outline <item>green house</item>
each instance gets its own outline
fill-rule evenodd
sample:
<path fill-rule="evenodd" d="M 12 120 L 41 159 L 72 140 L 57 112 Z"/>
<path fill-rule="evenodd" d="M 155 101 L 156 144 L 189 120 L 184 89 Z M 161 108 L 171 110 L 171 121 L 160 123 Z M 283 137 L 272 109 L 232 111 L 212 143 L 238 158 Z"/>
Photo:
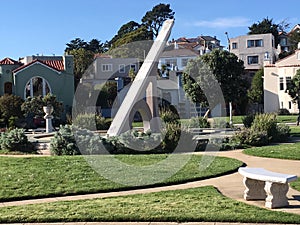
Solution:
<path fill-rule="evenodd" d="M 74 93 L 74 58 L 70 54 L 65 56 L 29 56 L 22 58 L 18 61 L 8 58 L 6 58 L 0 61 L 0 95 L 9 94 L 13 94 L 21 97 L 25 99 L 30 96 L 36 96 L 40 95 L 44 96 L 49 93 L 55 95 L 58 101 L 62 102 L 65 108 L 72 106 Z"/>

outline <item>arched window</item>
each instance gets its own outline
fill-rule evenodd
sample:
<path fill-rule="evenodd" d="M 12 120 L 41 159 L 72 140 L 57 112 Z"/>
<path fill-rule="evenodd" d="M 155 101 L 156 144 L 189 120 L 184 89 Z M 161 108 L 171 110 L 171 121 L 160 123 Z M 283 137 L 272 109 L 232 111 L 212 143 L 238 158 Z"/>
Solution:
<path fill-rule="evenodd" d="M 27 83 L 25 87 L 24 93 L 24 97 L 26 98 L 29 97 L 40 96 L 38 95 L 44 96 L 48 94 L 49 92 L 51 95 L 51 88 L 47 80 L 43 78 L 39 77 L 32 77 Z"/>

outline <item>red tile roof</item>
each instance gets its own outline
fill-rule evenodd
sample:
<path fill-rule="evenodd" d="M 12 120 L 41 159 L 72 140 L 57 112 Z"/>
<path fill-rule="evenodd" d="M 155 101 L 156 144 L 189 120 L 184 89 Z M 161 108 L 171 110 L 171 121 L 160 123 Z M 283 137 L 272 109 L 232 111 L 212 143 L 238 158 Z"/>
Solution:
<path fill-rule="evenodd" d="M 63 60 L 42 60 L 44 61 L 36 59 L 29 63 L 25 65 L 19 67 L 12 72 L 17 72 L 37 62 L 41 63 L 47 66 L 52 68 L 53 69 L 58 71 L 59 72 L 64 70 L 64 67 Z"/>
<path fill-rule="evenodd" d="M 12 59 L 7 57 L 8 58 L 4 58 L 4 59 L 0 61 L 0 65 L 14 65 L 21 64 L 21 63 Z"/>

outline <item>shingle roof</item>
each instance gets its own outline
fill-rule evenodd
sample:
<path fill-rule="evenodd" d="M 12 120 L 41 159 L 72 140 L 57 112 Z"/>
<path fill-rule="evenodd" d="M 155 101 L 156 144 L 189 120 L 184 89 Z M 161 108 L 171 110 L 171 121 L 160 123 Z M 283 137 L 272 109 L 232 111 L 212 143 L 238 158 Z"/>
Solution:
<path fill-rule="evenodd" d="M 180 49 L 175 49 L 168 51 L 164 51 L 161 55 L 161 57 L 170 57 L 187 56 L 198 56 L 198 54 L 194 51 L 189 49 L 183 48 L 178 48 Z"/>
<path fill-rule="evenodd" d="M 38 62 L 43 64 L 53 69 L 58 71 L 59 72 L 64 70 L 64 67 L 63 60 L 42 60 L 44 61 L 36 59 L 31 62 L 27 64 L 20 67 L 19 67 L 12 72 L 17 72 L 33 64 Z"/>
<path fill-rule="evenodd" d="M 0 61 L 0 65 L 16 65 L 21 64 L 21 63 L 12 59 L 7 57 L 8 58 L 4 58 L 4 59 Z"/>

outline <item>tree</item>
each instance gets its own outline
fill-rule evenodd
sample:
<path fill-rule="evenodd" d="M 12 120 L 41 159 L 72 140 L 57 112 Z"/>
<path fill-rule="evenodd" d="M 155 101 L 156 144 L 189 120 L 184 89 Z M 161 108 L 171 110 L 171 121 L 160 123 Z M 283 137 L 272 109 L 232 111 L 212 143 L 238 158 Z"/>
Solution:
<path fill-rule="evenodd" d="M 88 44 L 83 40 L 79 38 L 76 38 L 72 40 L 71 39 L 70 43 L 65 44 L 67 45 L 67 46 L 65 50 L 66 53 L 68 53 L 73 50 L 77 50 L 81 48 L 86 49 Z"/>
<path fill-rule="evenodd" d="M 110 47 L 114 47 L 115 42 L 123 37 L 129 33 L 130 33 L 136 30 L 142 26 L 138 23 L 134 21 L 131 21 L 121 26 L 117 33 L 108 43 Z"/>
<path fill-rule="evenodd" d="M 74 72 L 75 82 L 75 86 L 76 88 L 85 71 L 93 61 L 94 59 L 94 55 L 95 55 L 92 51 L 84 49 L 85 48 L 80 48 L 78 49 L 74 49 L 69 51 L 68 54 L 73 55 L 74 57 Z"/>
<path fill-rule="evenodd" d="M 248 32 L 249 36 L 251 34 L 261 34 L 272 33 L 274 37 L 275 41 L 275 48 L 279 43 L 279 37 L 278 39 L 279 34 L 279 30 L 280 28 L 283 29 L 283 25 L 281 25 L 273 23 L 273 19 L 264 18 L 261 22 L 255 23 L 248 27 L 250 31 Z"/>
<path fill-rule="evenodd" d="M 299 113 L 297 121 L 297 125 L 299 125 L 300 119 L 300 68 L 296 73 L 294 77 L 291 80 L 291 82 L 287 83 L 287 88 L 286 92 L 289 94 L 293 101 L 293 102 L 297 103 L 299 111 Z"/>
<path fill-rule="evenodd" d="M 67 46 L 65 50 L 66 53 L 71 54 L 69 53 L 73 50 L 77 50 L 82 49 L 82 48 L 86 50 L 91 51 L 94 53 L 102 53 L 106 51 L 106 44 L 102 43 L 99 40 L 95 39 L 90 40 L 92 41 L 87 42 L 79 38 L 76 38 L 72 40 L 68 43 L 66 44 Z"/>
<path fill-rule="evenodd" d="M 36 116 L 43 117 L 45 114 L 43 110 L 43 107 L 49 105 L 53 106 L 53 116 L 56 117 L 60 117 L 62 112 L 63 112 L 63 107 L 62 103 L 57 101 L 56 96 L 49 94 L 47 94 L 47 95 L 43 97 L 41 96 L 27 97 L 25 101 L 21 106 L 21 108 L 23 112 L 25 117 L 26 117 L 30 115 Z"/>
<path fill-rule="evenodd" d="M 245 99 L 247 87 L 247 82 L 242 76 L 244 73 L 244 68 L 243 61 L 239 60 L 235 54 L 221 50 L 215 49 L 210 53 L 206 54 L 195 59 L 189 61 L 184 73 L 183 80 L 183 88 L 191 98 L 193 102 L 203 102 L 205 93 L 206 99 L 218 99 L 220 93 L 217 92 L 217 85 L 221 86 L 222 93 L 226 102 L 232 102 L 234 105 L 239 106 L 244 102 L 240 101 Z"/>
<path fill-rule="evenodd" d="M 18 96 L 5 94 L 5 95 L 0 97 L 0 113 L 1 117 L 4 121 L 5 124 L 7 124 L 10 117 L 16 117 L 21 118 L 22 116 L 21 106 L 23 102 L 22 98 Z"/>
<path fill-rule="evenodd" d="M 165 20 L 169 19 L 173 19 L 174 17 L 175 11 L 174 13 L 172 9 L 170 9 L 170 4 L 162 4 L 162 3 L 152 7 L 154 8 L 150 11 L 147 11 L 145 15 L 142 19 L 142 24 L 147 27 L 148 30 L 153 32 L 154 36 L 157 37 L 159 31 L 163 24 Z"/>
<path fill-rule="evenodd" d="M 294 31 L 290 34 L 289 39 L 289 40 L 291 44 L 291 49 L 293 53 L 298 47 L 298 43 L 300 42 L 300 31 L 299 29 Z"/>
<path fill-rule="evenodd" d="M 251 87 L 248 91 L 248 93 L 247 94 L 249 99 L 252 103 L 263 104 L 264 100 L 263 82 L 264 70 L 262 67 L 261 69 L 256 72 L 252 80 Z"/>

